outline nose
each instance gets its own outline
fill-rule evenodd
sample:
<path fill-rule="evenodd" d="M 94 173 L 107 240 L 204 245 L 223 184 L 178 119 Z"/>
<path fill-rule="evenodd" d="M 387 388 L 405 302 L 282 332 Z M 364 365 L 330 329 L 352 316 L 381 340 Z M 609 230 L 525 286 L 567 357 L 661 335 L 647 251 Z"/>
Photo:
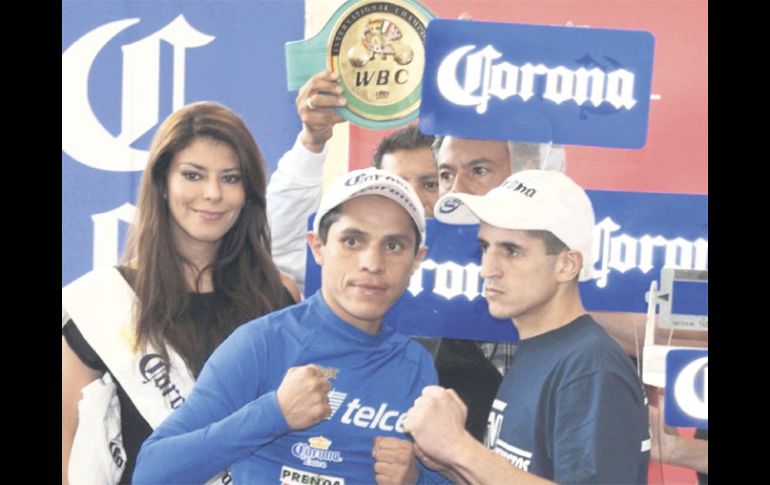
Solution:
<path fill-rule="evenodd" d="M 362 270 L 371 273 L 378 274 L 384 272 L 385 267 L 384 264 L 384 259 L 382 249 L 378 247 L 369 247 L 362 251 L 360 257 L 360 265 Z"/>
<path fill-rule="evenodd" d="M 434 217 L 433 208 L 436 201 L 434 200 L 427 200 L 423 202 L 423 206 L 426 218 L 432 218 Z"/>
<path fill-rule="evenodd" d="M 222 196 L 222 192 L 220 182 L 217 178 L 213 178 L 205 183 L 204 194 L 204 199 L 212 201 L 217 201 L 221 200 Z"/>
<path fill-rule="evenodd" d="M 472 193 L 466 179 L 466 177 L 459 173 L 457 173 L 454 179 L 451 187 L 450 192 L 459 193 Z"/>
<path fill-rule="evenodd" d="M 488 252 L 482 255 L 481 262 L 480 276 L 484 279 L 492 279 L 496 278 L 500 276 L 500 272 L 499 265 L 495 264 L 494 260 Z"/>

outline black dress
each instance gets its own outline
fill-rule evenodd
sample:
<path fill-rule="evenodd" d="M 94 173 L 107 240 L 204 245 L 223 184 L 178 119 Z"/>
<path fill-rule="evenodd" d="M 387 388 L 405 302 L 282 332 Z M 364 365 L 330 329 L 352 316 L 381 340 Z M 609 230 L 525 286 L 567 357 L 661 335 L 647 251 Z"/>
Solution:
<path fill-rule="evenodd" d="M 466 428 L 476 439 L 482 442 L 487 425 L 490 410 L 497 393 L 502 377 L 492 363 L 488 361 L 475 341 L 450 339 L 442 339 L 435 361 L 439 383 L 442 387 L 454 389 L 466 405 L 468 409 Z"/>

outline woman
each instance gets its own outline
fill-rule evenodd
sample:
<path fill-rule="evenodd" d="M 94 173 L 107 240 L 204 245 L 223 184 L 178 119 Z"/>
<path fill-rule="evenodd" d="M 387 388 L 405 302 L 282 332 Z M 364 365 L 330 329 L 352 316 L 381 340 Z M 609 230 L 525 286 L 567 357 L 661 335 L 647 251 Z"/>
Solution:
<path fill-rule="evenodd" d="M 62 367 L 62 482 L 67 483 L 70 455 L 78 424 L 78 406 L 83 388 L 108 372 L 116 381 L 123 449 L 112 453 L 122 470 L 121 483 L 129 483 L 139 446 L 159 421 L 184 401 L 184 395 L 212 351 L 240 324 L 300 300 L 298 287 L 275 267 L 270 255 L 270 234 L 266 217 L 266 165 L 257 144 L 241 119 L 226 107 L 205 101 L 184 107 L 169 116 L 156 132 L 138 197 L 137 214 L 130 231 L 123 264 L 118 269 L 104 272 L 106 278 L 88 286 L 72 284 L 63 290 Z M 109 306 L 106 312 L 114 312 L 114 304 L 103 304 L 128 283 L 136 298 L 128 303 L 133 326 L 111 321 L 121 317 L 97 318 L 96 324 L 87 324 L 92 318 L 78 309 L 77 299 L 70 296 L 78 287 L 82 309 Z"/>

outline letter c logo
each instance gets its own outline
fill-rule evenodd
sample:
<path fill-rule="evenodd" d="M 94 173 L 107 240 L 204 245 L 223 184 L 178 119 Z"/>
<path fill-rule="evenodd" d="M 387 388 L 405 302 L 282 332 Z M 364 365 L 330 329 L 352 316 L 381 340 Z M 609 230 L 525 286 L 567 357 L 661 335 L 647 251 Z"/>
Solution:
<path fill-rule="evenodd" d="M 89 76 L 96 57 L 111 40 L 127 28 L 138 23 L 141 19 L 133 18 L 110 22 L 91 31 L 73 43 L 62 55 L 62 150 L 75 160 L 95 169 L 123 172 L 144 170 L 147 160 L 147 151 L 133 148 L 129 146 L 156 125 L 159 119 L 159 79 L 161 40 L 173 45 L 173 109 L 181 108 L 184 103 L 184 65 L 186 48 L 205 46 L 215 38 L 200 32 L 190 25 L 181 14 L 167 25 L 156 32 L 135 42 L 121 46 L 122 58 L 122 68 L 121 133 L 116 136 L 107 131 L 94 114 L 89 98 Z"/>
<path fill-rule="evenodd" d="M 684 412 L 696 419 L 704 420 L 708 420 L 708 357 L 703 357 L 693 361 L 683 368 L 676 379 L 674 387 L 674 396 L 677 403 Z M 701 370 L 703 371 L 704 390 L 702 400 L 696 393 L 696 383 Z"/>
<path fill-rule="evenodd" d="M 471 106 L 479 104 L 481 98 L 466 92 L 466 88 L 460 85 L 456 77 L 457 68 L 460 62 L 467 53 L 475 48 L 475 45 L 466 45 L 455 50 L 448 55 L 440 64 L 437 74 L 437 82 L 439 90 L 448 101 L 461 106 Z"/>

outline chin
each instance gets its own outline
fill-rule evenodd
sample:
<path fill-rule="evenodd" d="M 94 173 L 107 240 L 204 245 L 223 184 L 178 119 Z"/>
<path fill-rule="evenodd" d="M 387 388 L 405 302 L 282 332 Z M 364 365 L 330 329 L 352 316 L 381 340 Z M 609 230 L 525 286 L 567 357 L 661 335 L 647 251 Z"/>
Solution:
<path fill-rule="evenodd" d="M 358 319 L 372 322 L 376 321 L 380 321 L 384 318 L 384 313 L 379 311 L 361 311 L 351 313 Z"/>
<path fill-rule="evenodd" d="M 348 311 L 349 314 L 360 320 L 365 321 L 373 322 L 382 320 L 385 314 L 385 312 L 378 309 L 372 309 L 371 307 L 363 308 L 355 306 L 352 306 Z"/>
<path fill-rule="evenodd" d="M 489 305 L 489 312 L 494 318 L 501 319 L 508 319 L 512 318 L 515 312 L 509 310 L 504 308 L 500 308 L 496 306 Z"/>
<path fill-rule="evenodd" d="M 224 233 L 218 233 L 214 234 L 210 233 L 204 233 L 196 236 L 195 239 L 201 242 L 206 243 L 216 243 L 220 241 L 224 237 Z"/>

